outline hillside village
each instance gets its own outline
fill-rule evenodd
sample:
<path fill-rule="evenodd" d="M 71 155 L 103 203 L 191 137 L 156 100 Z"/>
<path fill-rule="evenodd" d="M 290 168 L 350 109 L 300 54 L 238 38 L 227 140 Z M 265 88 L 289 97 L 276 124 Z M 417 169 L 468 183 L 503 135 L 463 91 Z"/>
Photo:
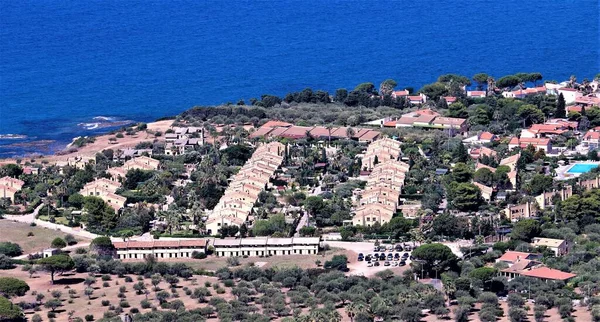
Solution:
<path fill-rule="evenodd" d="M 395 82 L 387 79 L 378 90 L 368 82 L 349 92 L 338 90 L 333 96 L 307 90 L 281 98 L 269 95 L 236 105 L 191 109 L 176 117 L 166 132 L 154 131 L 139 123 L 107 134 L 115 145 L 124 137 L 140 138 L 134 144 L 113 149 L 108 145 L 94 156 L 72 153 L 61 159 L 23 158 L 0 166 L 0 211 L 5 219 L 69 232 L 79 237 L 93 235 L 92 247 L 103 240 L 104 254 L 89 258 L 71 248 L 48 245 L 32 253 L 10 256 L 0 253 L 0 259 L 9 269 L 66 254 L 90 260 L 125 263 L 122 274 L 134 274 L 138 263 L 185 263 L 197 268 L 214 260 L 231 268 L 210 271 L 222 281 L 233 281 L 233 269 L 246 259 L 264 265 L 287 258 L 296 263 L 309 261 L 316 277 L 340 270 L 350 278 L 400 279 L 412 288 L 426 287 L 430 295 L 442 298 L 433 304 L 420 299 L 417 319 L 408 318 L 409 308 L 398 302 L 399 310 L 357 310 L 347 315 L 362 321 L 389 320 L 403 315 L 405 322 L 437 317 L 478 316 L 479 321 L 495 321 L 500 318 L 498 296 L 508 302 L 510 321 L 544 320 L 544 314 L 553 308 L 566 320 L 600 319 L 600 266 L 597 251 L 600 240 L 600 95 L 599 80 L 538 83 L 542 75 L 525 74 L 509 76 L 520 80 L 474 76 L 475 87 L 465 76 L 445 75 L 417 92 L 407 89 L 397 90 Z M 374 306 L 368 298 L 339 299 L 355 286 L 318 292 L 308 276 L 304 290 L 322 301 L 314 307 L 349 313 L 348 302 Z M 268 304 L 256 302 L 271 319 L 301 321 L 302 311 L 277 314 L 265 308 Z M 290 282 L 289 294 L 300 287 L 300 278 Z M 103 275 L 116 273 L 102 264 Z M 237 283 L 243 284 L 246 275 L 236 276 Z M 321 263 L 332 252 L 342 252 Z"/>

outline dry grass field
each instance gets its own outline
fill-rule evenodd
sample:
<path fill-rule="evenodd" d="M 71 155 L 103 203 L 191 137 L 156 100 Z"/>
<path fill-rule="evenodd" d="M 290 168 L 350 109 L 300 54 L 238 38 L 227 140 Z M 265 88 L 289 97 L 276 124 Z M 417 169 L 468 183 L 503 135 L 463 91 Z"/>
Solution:
<path fill-rule="evenodd" d="M 52 240 L 58 237 L 64 238 L 66 234 L 62 232 L 41 227 L 35 226 L 31 226 L 25 223 L 16 222 L 8 220 L 0 220 L 0 242 L 13 242 L 20 245 L 24 254 L 41 251 L 42 250 L 50 247 Z M 80 243 L 85 242 L 89 242 L 89 240 L 85 240 L 79 237 L 75 237 Z M 28 236 L 29 231 L 33 233 L 33 236 Z"/>

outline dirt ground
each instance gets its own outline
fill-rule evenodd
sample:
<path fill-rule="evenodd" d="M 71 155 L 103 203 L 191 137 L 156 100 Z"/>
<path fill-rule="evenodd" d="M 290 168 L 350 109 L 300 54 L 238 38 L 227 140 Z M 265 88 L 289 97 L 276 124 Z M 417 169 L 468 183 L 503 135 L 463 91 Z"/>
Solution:
<path fill-rule="evenodd" d="M 332 249 L 321 255 L 298 255 L 276 256 L 261 258 L 259 257 L 239 258 L 240 264 L 242 266 L 252 263 L 256 266 L 263 268 L 276 267 L 284 268 L 291 267 L 299 267 L 304 269 L 311 268 L 317 268 L 316 262 L 317 260 L 321 261 L 321 266 L 328 260 L 329 260 L 335 255 L 347 255 L 349 259 L 352 255 L 350 251 L 339 249 Z M 202 269 L 212 271 L 214 271 L 222 267 L 228 266 L 226 257 L 221 257 L 209 256 L 208 258 L 200 260 L 192 260 L 184 261 L 184 263 L 195 269 Z M 181 259 L 161 259 L 161 261 L 172 263 L 181 262 Z"/>
<path fill-rule="evenodd" d="M 8 220 L 0 220 L 0 242 L 13 242 L 20 245 L 24 254 L 41 251 L 44 249 L 49 248 L 53 239 L 60 237 L 64 238 L 66 234 L 59 231 L 49 229 L 37 226 L 32 227 L 25 223 L 16 222 Z M 81 243 L 90 241 L 76 236 L 76 240 Z M 34 236 L 27 237 L 29 232 L 33 232 Z"/>

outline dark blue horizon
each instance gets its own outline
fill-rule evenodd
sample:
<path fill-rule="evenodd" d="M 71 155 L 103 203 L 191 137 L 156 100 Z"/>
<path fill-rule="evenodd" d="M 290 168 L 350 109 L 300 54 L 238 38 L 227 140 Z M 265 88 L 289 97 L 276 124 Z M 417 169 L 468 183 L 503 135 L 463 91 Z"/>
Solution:
<path fill-rule="evenodd" d="M 377 2 L 373 1 L 203 1 L 46 1 L 3 1 L 0 6 L 0 134 L 13 133 L 57 141 L 57 146 L 67 144 L 73 136 L 94 133 L 77 126 L 101 115 L 144 121 L 177 114 L 195 105 L 212 105 L 269 94 L 281 95 L 308 87 L 333 91 L 337 88 L 352 88 L 360 82 L 378 83 L 388 78 L 396 79 L 400 87 L 418 87 L 434 81 L 440 74 L 455 73 L 471 76 L 481 71 L 498 77 L 519 72 L 541 72 L 545 79 L 566 80 L 572 73 L 580 79 L 591 78 L 600 71 L 598 4 L 596 0 L 551 2 L 505 1 L 464 1 L 445 3 L 426 1 Z M 11 148 L 6 148 L 6 140 L 0 140 L 0 157 L 10 156 Z"/>

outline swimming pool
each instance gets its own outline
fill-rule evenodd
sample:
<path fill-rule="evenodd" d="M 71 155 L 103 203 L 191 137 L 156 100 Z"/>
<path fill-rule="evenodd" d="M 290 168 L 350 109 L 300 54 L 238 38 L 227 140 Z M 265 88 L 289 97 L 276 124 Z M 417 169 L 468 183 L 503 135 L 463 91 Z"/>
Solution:
<path fill-rule="evenodd" d="M 598 164 L 586 163 L 579 163 L 581 164 L 576 164 L 571 167 L 567 172 L 568 173 L 573 173 L 577 174 L 586 173 L 599 166 Z"/>

